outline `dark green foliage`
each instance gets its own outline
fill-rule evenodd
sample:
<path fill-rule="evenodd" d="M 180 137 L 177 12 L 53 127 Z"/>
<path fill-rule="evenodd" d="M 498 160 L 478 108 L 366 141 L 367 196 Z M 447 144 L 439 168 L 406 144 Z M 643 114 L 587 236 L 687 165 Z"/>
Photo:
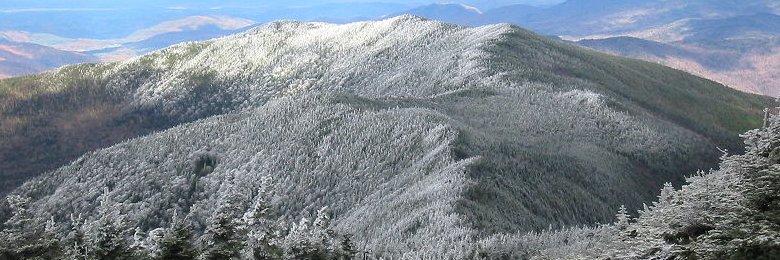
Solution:
<path fill-rule="evenodd" d="M 175 215 L 171 222 L 171 226 L 166 229 L 163 234 L 157 245 L 159 252 L 152 259 L 161 260 L 188 260 L 195 259 L 198 255 L 197 251 L 192 242 L 193 239 L 192 228 L 186 219 L 181 219 Z"/>

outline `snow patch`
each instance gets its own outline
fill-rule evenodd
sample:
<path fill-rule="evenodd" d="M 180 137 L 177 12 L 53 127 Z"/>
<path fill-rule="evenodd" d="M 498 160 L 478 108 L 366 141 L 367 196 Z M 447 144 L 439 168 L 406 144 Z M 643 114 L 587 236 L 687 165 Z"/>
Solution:
<path fill-rule="evenodd" d="M 569 101 L 573 103 L 578 103 L 582 105 L 586 105 L 590 107 L 599 107 L 604 104 L 603 95 L 593 92 L 589 90 L 581 90 L 577 89 L 571 91 L 565 92 L 558 94 L 558 98 Z"/>

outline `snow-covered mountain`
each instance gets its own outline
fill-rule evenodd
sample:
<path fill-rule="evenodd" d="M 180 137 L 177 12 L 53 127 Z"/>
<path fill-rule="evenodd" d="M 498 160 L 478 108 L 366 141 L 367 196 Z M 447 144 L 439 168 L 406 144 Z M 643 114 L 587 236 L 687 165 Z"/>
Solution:
<path fill-rule="evenodd" d="M 411 10 L 407 13 L 463 25 L 483 25 L 504 22 L 512 23 L 545 35 L 553 35 L 569 40 L 584 40 L 583 44 L 609 53 L 656 62 L 716 81 L 742 91 L 772 96 L 778 96 L 778 66 L 780 61 L 777 43 L 780 14 L 778 1 L 758 0 L 745 1 L 719 0 L 570 0 L 547 8 L 522 5 L 510 5 L 484 10 L 480 13 L 469 12 L 455 4 L 430 6 Z M 631 37 L 653 42 L 639 42 L 624 37 Z"/>
<path fill-rule="evenodd" d="M 760 125 L 761 109 L 771 102 L 766 98 L 738 92 L 713 82 L 655 64 L 605 55 L 542 37 L 514 26 L 503 24 L 473 28 L 451 25 L 410 16 L 403 16 L 385 20 L 341 25 L 287 21 L 269 23 L 247 32 L 204 42 L 184 43 L 125 62 L 70 66 L 39 76 L 0 81 L 1 139 L 33 146 L 40 141 L 35 135 L 16 136 L 19 130 L 67 133 L 74 138 L 53 143 L 96 139 L 93 149 L 152 131 L 163 130 L 83 155 L 72 163 L 33 179 L 12 193 L 33 198 L 32 212 L 39 219 L 55 219 L 64 235 L 70 228 L 70 214 L 81 214 L 88 219 L 101 218 L 98 197 L 116 204 L 129 224 L 148 231 L 166 225 L 175 212 L 186 215 L 201 232 L 215 205 L 227 196 L 238 196 L 241 206 L 248 207 L 260 186 L 268 186 L 274 217 L 293 221 L 325 205 L 331 208 L 337 230 L 354 234 L 362 249 L 391 258 L 465 258 L 475 252 L 475 242 L 484 236 L 609 221 L 622 203 L 634 209 L 652 198 L 665 181 L 679 182 L 696 169 L 714 166 L 719 155 L 716 145 L 738 151 L 741 145 L 735 133 Z M 74 126 L 45 119 L 64 115 L 93 123 Z M 124 134 L 82 135 L 90 130 L 122 129 Z M 88 110 L 91 118 L 74 117 Z M 89 102 L 77 97 L 89 93 Z M 24 156 L 24 151 L 15 150 L 14 156 Z"/>

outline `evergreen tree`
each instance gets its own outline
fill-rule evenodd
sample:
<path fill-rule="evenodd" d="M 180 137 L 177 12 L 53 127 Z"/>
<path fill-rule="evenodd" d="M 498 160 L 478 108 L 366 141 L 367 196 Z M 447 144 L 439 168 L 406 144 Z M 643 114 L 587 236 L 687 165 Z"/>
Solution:
<path fill-rule="evenodd" d="M 124 217 L 120 212 L 116 204 L 111 201 L 109 195 L 109 190 L 106 188 L 101 196 L 101 203 L 99 207 L 99 219 L 93 223 L 89 238 L 90 246 L 90 253 L 94 259 L 129 259 L 132 255 L 126 240 L 126 233 Z"/>
<path fill-rule="evenodd" d="M 310 231 L 310 220 L 304 217 L 297 224 L 293 224 L 284 240 L 285 252 L 285 258 L 310 259 L 321 259 L 315 247 L 312 243 L 312 235 Z"/>
<path fill-rule="evenodd" d="M 326 206 L 317 211 L 317 215 L 313 222 L 306 218 L 302 218 L 298 224 L 293 226 L 288 234 L 284 239 L 285 251 L 285 257 L 295 259 L 348 259 L 354 256 L 354 246 L 350 236 L 344 236 L 340 242 L 337 232 L 330 228 L 330 217 Z"/>
<path fill-rule="evenodd" d="M 137 258 L 141 258 L 147 254 L 148 247 L 145 241 L 144 242 L 146 234 L 138 227 L 136 227 L 132 236 L 133 240 L 132 244 L 130 245 L 130 249 L 133 253 L 136 259 Z"/>
<path fill-rule="evenodd" d="M 22 249 L 28 241 L 25 233 L 30 224 L 32 217 L 28 210 L 30 199 L 16 195 L 9 195 L 7 200 L 12 211 L 12 216 L 4 223 L 4 228 L 0 234 L 2 237 L 2 245 L 0 245 L 0 255 L 8 259 L 18 259 L 21 257 Z"/>
<path fill-rule="evenodd" d="M 337 251 L 338 259 L 353 259 L 357 253 L 357 250 L 352 238 L 353 236 L 350 234 L 345 234 L 344 236 L 343 234 L 341 241 L 339 251 Z"/>
<path fill-rule="evenodd" d="M 43 235 L 41 240 L 42 244 L 46 247 L 46 251 L 44 259 L 58 259 L 63 256 L 62 249 L 58 235 L 57 237 L 58 228 L 53 216 L 45 223 Z"/>
<path fill-rule="evenodd" d="M 12 210 L 12 215 L 4 224 L 5 228 L 0 233 L 0 259 L 55 259 L 61 256 L 61 248 L 54 232 L 55 225 L 53 219 L 46 222 L 46 226 L 42 227 L 34 220 L 32 215 L 29 211 L 30 200 L 28 198 L 16 195 L 9 195 L 7 200 Z"/>
<path fill-rule="evenodd" d="M 67 244 L 66 257 L 73 260 L 84 260 L 89 259 L 88 254 L 88 249 L 85 237 L 83 230 L 83 226 L 85 221 L 80 215 L 76 217 L 71 214 L 71 230 L 66 240 Z"/>
<path fill-rule="evenodd" d="M 266 185 L 264 185 L 259 190 L 252 205 L 248 211 L 244 214 L 243 218 L 244 228 L 247 234 L 246 251 L 246 256 L 252 259 L 280 259 L 284 250 L 278 245 L 279 235 L 279 228 L 274 221 L 268 219 L 270 212 L 270 207 L 267 201 Z"/>
<path fill-rule="evenodd" d="M 204 235 L 203 248 L 203 259 L 232 259 L 238 257 L 244 245 L 239 229 L 240 221 L 238 215 L 241 211 L 238 195 L 230 191 L 226 196 L 221 199 L 214 213 L 210 219 Z"/>
<path fill-rule="evenodd" d="M 674 189 L 671 183 L 667 182 L 666 182 L 661 190 L 661 191 L 658 197 L 658 202 L 654 204 L 657 207 L 665 207 L 671 204 L 672 200 L 672 195 L 675 190 Z"/>
<path fill-rule="evenodd" d="M 174 213 L 170 227 L 164 230 L 161 238 L 156 246 L 159 251 L 153 259 L 160 260 L 188 260 L 195 259 L 197 252 L 192 243 L 192 228 L 185 219 L 180 219 L 176 213 Z"/>
<path fill-rule="evenodd" d="M 621 205 L 617 214 L 616 213 L 616 218 L 617 220 L 615 224 L 616 227 L 621 230 L 625 229 L 628 225 L 630 221 L 630 215 L 628 215 L 628 213 L 627 209 L 625 205 Z"/>

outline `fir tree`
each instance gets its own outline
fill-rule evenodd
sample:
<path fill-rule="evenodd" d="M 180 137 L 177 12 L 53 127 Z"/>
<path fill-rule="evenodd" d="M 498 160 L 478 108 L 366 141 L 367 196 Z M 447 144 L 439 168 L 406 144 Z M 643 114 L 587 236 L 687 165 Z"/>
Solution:
<path fill-rule="evenodd" d="M 238 229 L 240 219 L 238 215 L 241 211 L 238 197 L 235 193 L 231 192 L 221 199 L 217 208 L 211 218 L 205 232 L 203 244 L 204 249 L 203 254 L 203 259 L 232 259 L 238 257 L 243 246 L 243 240 Z"/>
<path fill-rule="evenodd" d="M 616 218 L 617 220 L 615 224 L 616 227 L 621 230 L 625 229 L 628 225 L 630 221 L 630 215 L 628 215 L 628 213 L 627 209 L 625 205 L 621 205 L 617 214 L 616 213 Z"/>
<path fill-rule="evenodd" d="M 10 195 L 7 199 L 13 214 L 5 223 L 5 229 L 0 232 L 0 259 L 55 259 L 61 256 L 61 250 L 58 239 L 54 233 L 56 227 L 53 218 L 46 222 L 45 227 L 41 227 L 34 219 L 32 214 L 29 211 L 30 200 L 28 198 L 16 195 Z"/>
<path fill-rule="evenodd" d="M 245 226 L 247 240 L 246 245 L 247 255 L 254 259 L 280 259 L 284 250 L 278 245 L 279 235 L 279 228 L 276 223 L 268 218 L 270 213 L 270 207 L 267 201 L 267 186 L 263 185 L 259 190 L 251 207 L 243 216 L 243 222 Z"/>
<path fill-rule="evenodd" d="M 192 228 L 185 219 L 180 219 L 175 212 L 170 227 L 165 229 L 161 239 L 157 242 L 160 244 L 155 246 L 160 250 L 154 259 L 159 260 L 188 260 L 195 259 L 197 252 L 192 243 Z"/>
<path fill-rule="evenodd" d="M 109 190 L 106 188 L 101 196 L 101 203 L 99 207 L 99 219 L 94 222 L 89 238 L 91 253 L 94 259 L 129 259 L 132 255 L 126 240 L 126 233 L 124 217 L 118 209 L 116 204 L 111 201 L 109 195 Z"/>

